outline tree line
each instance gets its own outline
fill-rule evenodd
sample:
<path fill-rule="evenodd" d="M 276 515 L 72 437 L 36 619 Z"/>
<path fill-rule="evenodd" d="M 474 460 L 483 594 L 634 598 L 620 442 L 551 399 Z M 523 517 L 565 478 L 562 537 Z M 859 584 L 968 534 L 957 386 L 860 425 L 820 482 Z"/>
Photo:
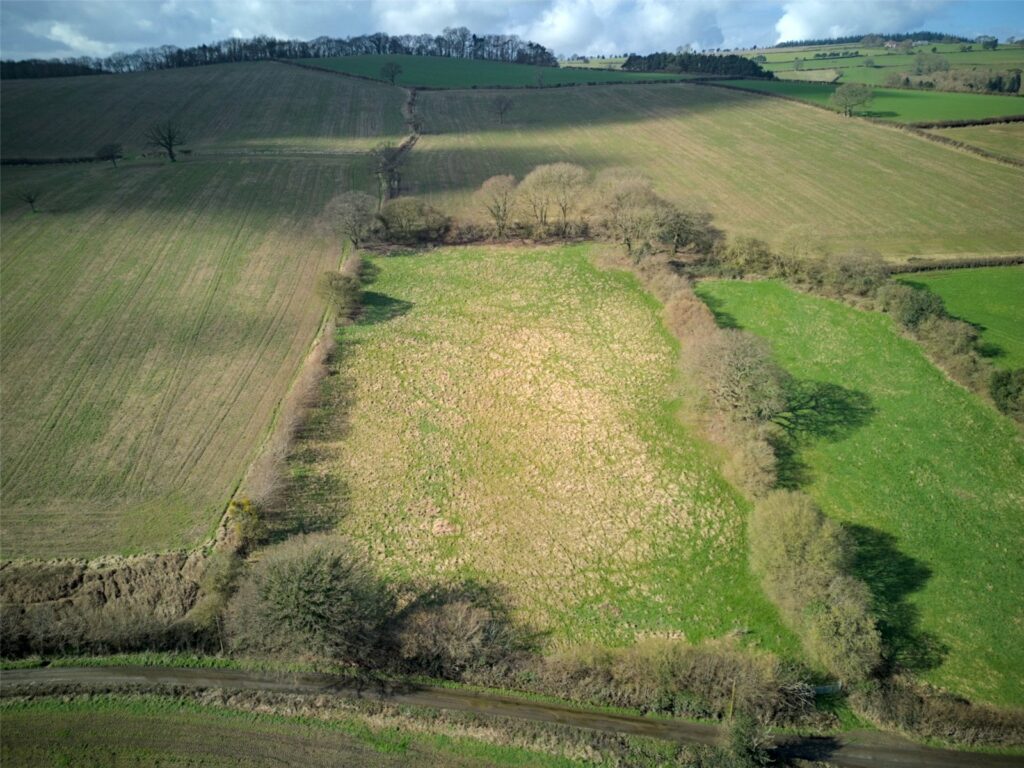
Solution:
<path fill-rule="evenodd" d="M 717 55 L 688 52 L 659 52 L 643 56 L 631 54 L 622 65 L 622 69 L 627 71 L 650 72 L 662 71 L 667 72 L 684 72 L 711 75 L 724 75 L 736 77 L 754 77 L 773 78 L 771 73 L 749 58 L 733 54 Z"/>
<path fill-rule="evenodd" d="M 789 41 L 778 43 L 773 47 L 779 48 L 824 45 L 861 43 L 871 46 L 879 46 L 888 41 L 900 42 L 906 40 L 912 41 L 919 40 L 930 42 L 951 43 L 968 43 L 972 41 L 964 37 L 942 33 L 923 31 L 918 32 L 859 35 L 853 35 L 829 38 L 810 39 Z"/>
<path fill-rule="evenodd" d="M 559 65 L 553 53 L 543 45 L 522 39 L 516 35 L 476 34 L 465 27 L 446 27 L 440 35 L 418 34 L 390 35 L 381 32 L 344 38 L 320 37 L 308 41 L 279 39 L 263 35 L 247 39 L 234 38 L 185 48 L 169 45 L 140 49 L 130 53 L 118 52 L 106 57 L 84 57 L 43 60 L 0 61 L 0 77 L 7 79 L 51 77 L 134 72 L 191 67 L 211 64 L 289 59 L 323 58 L 356 55 L 398 54 L 484 60 L 555 67 Z"/>

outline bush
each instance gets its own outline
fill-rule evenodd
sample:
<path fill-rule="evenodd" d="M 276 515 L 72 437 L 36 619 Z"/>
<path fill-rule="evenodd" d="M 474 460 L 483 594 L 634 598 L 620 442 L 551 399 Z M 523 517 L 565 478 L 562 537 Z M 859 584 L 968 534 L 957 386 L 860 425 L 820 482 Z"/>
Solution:
<path fill-rule="evenodd" d="M 440 211 L 422 200 L 410 198 L 399 198 L 387 202 L 382 208 L 379 218 L 384 238 L 393 243 L 408 245 L 437 242 L 442 240 L 450 225 L 450 219 Z"/>
<path fill-rule="evenodd" d="M 892 315 L 904 328 L 913 329 L 930 316 L 940 316 L 944 314 L 944 308 L 941 298 L 933 292 L 923 289 L 918 289 L 896 282 L 890 282 L 878 289 L 877 297 L 883 310 Z"/>
<path fill-rule="evenodd" d="M 227 512 L 227 520 L 232 529 L 241 550 L 248 551 L 264 541 L 269 534 L 266 525 L 260 517 L 258 511 L 249 499 L 244 497 L 230 501 Z"/>
<path fill-rule="evenodd" d="M 855 250 L 823 260 L 820 278 L 824 286 L 839 295 L 867 296 L 872 294 L 889 279 L 889 271 L 878 252 L 864 250 Z"/>
<path fill-rule="evenodd" d="M 349 319 L 355 315 L 361 303 L 362 296 L 360 279 L 358 274 L 354 274 L 350 271 L 328 271 L 321 274 L 317 287 L 318 295 L 326 301 L 332 312 L 339 320 Z"/>
<path fill-rule="evenodd" d="M 1020 421 L 1024 421 L 1024 369 L 992 372 L 990 383 L 990 392 L 993 400 L 1000 411 Z"/>
<path fill-rule="evenodd" d="M 754 275 L 773 276 L 779 274 L 781 265 L 777 256 L 763 240 L 747 237 L 740 237 L 728 243 L 721 245 L 713 252 L 712 259 L 724 273 L 735 276 Z"/>
<path fill-rule="evenodd" d="M 301 536 L 267 551 L 253 566 L 251 576 L 233 598 L 229 615 L 229 633 L 237 647 L 268 651 L 287 651 L 325 656 L 343 661 L 368 663 L 384 653 L 385 626 L 393 614 L 394 599 L 390 592 L 374 575 L 365 561 L 343 540 L 335 536 Z"/>

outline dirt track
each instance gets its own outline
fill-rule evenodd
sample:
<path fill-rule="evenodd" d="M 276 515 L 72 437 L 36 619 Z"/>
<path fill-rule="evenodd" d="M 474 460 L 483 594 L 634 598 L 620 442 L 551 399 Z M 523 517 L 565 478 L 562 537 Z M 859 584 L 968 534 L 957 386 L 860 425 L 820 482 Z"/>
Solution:
<path fill-rule="evenodd" d="M 720 738 L 721 728 L 711 725 L 596 712 L 559 705 L 462 690 L 407 685 L 360 691 L 351 687 L 351 681 L 326 675 L 274 675 L 237 670 L 136 667 L 46 668 L 0 671 L 0 691 L 4 695 L 25 692 L 45 693 L 49 689 L 68 686 L 100 687 L 104 688 L 166 686 L 272 691 L 282 693 L 311 694 L 333 693 L 348 697 L 365 696 L 396 703 L 561 724 L 614 733 L 646 736 L 679 742 L 713 744 Z M 783 756 L 822 760 L 851 768 L 890 766 L 922 768 L 992 768 L 1024 765 L 1023 757 L 969 753 L 925 747 L 895 736 L 873 732 L 853 732 L 831 737 L 780 736 L 776 739 L 777 749 Z"/>

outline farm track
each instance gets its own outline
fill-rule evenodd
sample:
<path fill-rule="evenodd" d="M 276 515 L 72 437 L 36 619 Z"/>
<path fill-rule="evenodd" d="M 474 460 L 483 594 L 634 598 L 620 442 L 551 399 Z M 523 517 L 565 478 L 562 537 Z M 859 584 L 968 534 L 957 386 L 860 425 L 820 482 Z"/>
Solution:
<path fill-rule="evenodd" d="M 629 736 L 641 736 L 688 744 L 719 744 L 724 738 L 724 729 L 714 725 L 596 711 L 565 704 L 548 703 L 475 691 L 391 683 L 374 690 L 354 688 L 348 678 L 311 674 L 276 676 L 239 670 L 148 667 L 108 667 L 48 668 L 7 670 L 0 673 L 0 694 L 6 696 L 66 693 L 68 688 L 154 690 L 181 688 L 240 690 L 305 695 L 332 695 L 341 698 L 364 698 L 392 704 L 465 712 L 486 716 L 550 723 Z M 897 736 L 875 732 L 857 731 L 833 736 L 775 736 L 774 741 L 777 752 L 788 759 L 825 760 L 834 765 L 855 768 L 894 766 L 913 768 L 1005 768 L 1024 765 L 1024 757 L 962 752 L 923 746 Z"/>

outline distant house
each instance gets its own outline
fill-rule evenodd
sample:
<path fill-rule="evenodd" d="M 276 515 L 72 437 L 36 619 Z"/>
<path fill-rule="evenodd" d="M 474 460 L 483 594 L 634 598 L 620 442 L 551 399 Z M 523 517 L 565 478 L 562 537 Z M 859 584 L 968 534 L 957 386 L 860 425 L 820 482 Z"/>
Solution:
<path fill-rule="evenodd" d="M 923 40 L 915 40 L 917 41 L 913 41 L 912 45 L 915 47 L 920 46 L 925 46 L 929 45 L 929 41 Z"/>
<path fill-rule="evenodd" d="M 884 43 L 884 48 L 889 49 L 895 49 L 899 47 L 899 43 L 895 41 L 889 40 Z"/>

